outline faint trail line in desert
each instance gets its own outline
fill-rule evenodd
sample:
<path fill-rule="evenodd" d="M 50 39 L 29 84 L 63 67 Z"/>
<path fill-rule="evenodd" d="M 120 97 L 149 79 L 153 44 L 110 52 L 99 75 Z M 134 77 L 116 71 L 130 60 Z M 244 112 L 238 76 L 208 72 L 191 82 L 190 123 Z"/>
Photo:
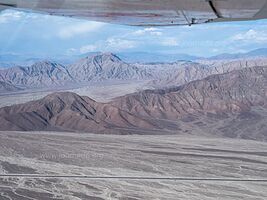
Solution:
<path fill-rule="evenodd" d="M 139 176 L 96 176 L 76 175 L 48 175 L 28 174 L 0 174 L 0 178 L 8 177 L 13 178 L 13 177 L 20 178 L 53 178 L 74 179 L 101 179 L 105 180 L 106 179 L 111 179 L 132 180 L 155 180 L 184 181 L 212 181 L 231 182 L 267 182 L 267 179 L 249 179 L 229 178 L 208 178 L 180 177 L 149 177 L 143 176 L 145 177 Z"/>

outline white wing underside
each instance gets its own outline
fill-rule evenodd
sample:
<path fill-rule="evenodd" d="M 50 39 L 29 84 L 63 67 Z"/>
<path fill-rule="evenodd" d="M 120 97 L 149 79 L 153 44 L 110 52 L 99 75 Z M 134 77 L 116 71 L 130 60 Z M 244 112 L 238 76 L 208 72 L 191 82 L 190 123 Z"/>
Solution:
<path fill-rule="evenodd" d="M 187 25 L 213 22 L 228 21 L 251 20 L 262 19 L 267 18 L 267 0 L 0 0 L 0 10 L 12 7 L 18 9 L 43 13 L 60 16 L 65 16 L 112 23 L 141 26 L 158 26 L 181 25 Z"/>

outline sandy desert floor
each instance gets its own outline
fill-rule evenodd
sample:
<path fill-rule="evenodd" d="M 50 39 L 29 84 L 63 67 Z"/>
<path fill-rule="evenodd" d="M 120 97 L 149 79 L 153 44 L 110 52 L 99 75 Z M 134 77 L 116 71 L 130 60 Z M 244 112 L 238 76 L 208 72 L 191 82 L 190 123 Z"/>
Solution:
<path fill-rule="evenodd" d="M 76 93 L 82 96 L 88 96 L 93 99 L 99 102 L 107 102 L 111 100 L 116 97 L 131 93 L 144 89 L 148 89 L 148 81 L 123 82 L 117 82 L 113 81 L 112 83 L 108 82 L 98 83 L 91 83 L 91 85 L 85 85 L 77 86 L 77 88 L 71 88 L 73 89 L 65 88 L 52 88 L 49 90 L 27 90 L 14 93 L 0 94 L 0 107 L 8 106 L 16 104 L 25 103 L 29 101 L 36 100 L 40 99 L 49 94 L 60 91 L 60 92 L 67 91 Z"/>
<path fill-rule="evenodd" d="M 173 135 L 133 135 L 123 136 L 57 132 L 0 132 L 0 200 L 63 199 L 76 200 L 83 199 L 102 200 L 106 199 L 115 200 L 159 199 L 174 200 L 180 199 L 185 200 L 211 200 L 215 199 L 224 200 L 263 200 L 267 199 L 267 143 L 249 140 L 213 138 L 204 137 Z M 37 177 L 28 177 L 32 175 Z M 80 177 L 84 175 L 88 177 Z"/>

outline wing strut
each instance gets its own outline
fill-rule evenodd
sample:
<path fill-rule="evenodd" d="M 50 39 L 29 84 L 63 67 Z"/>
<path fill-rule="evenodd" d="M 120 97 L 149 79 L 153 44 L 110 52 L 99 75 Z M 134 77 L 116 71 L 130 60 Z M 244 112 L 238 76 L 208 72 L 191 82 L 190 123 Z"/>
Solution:
<path fill-rule="evenodd" d="M 4 3 L 0 3 L 0 6 L 7 7 L 17 7 L 16 4 L 12 4 Z"/>
<path fill-rule="evenodd" d="M 208 2 L 212 10 L 217 17 L 218 18 L 223 18 L 222 14 L 220 12 L 215 6 L 213 0 L 208 0 Z"/>

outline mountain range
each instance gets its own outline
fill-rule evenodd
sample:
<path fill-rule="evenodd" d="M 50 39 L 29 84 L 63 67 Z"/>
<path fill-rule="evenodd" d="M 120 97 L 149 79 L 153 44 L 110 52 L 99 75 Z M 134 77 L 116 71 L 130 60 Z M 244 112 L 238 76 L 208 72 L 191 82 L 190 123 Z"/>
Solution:
<path fill-rule="evenodd" d="M 45 61 L 43 62 L 38 62 L 28 67 L 14 67 L 2 70 L 0 70 L 0 81 L 10 84 L 16 87 L 27 88 L 31 88 L 46 87 L 52 85 L 60 85 L 73 81 L 73 79 L 66 68 L 66 67 L 57 63 L 47 62 L 49 61 Z"/>
<path fill-rule="evenodd" d="M 258 48 L 260 49 L 256 49 L 243 53 L 226 53 L 208 57 L 198 56 L 181 53 L 173 54 L 152 53 L 142 52 L 128 52 L 130 53 L 122 52 L 117 54 L 121 57 L 121 58 L 127 62 L 135 63 L 136 62 L 144 63 L 167 62 L 175 62 L 179 60 L 190 61 L 204 60 L 206 59 L 211 60 L 240 59 L 244 59 L 256 57 L 266 57 L 267 55 L 267 48 Z"/>
<path fill-rule="evenodd" d="M 193 61 L 206 59 L 211 60 L 239 59 L 243 58 L 247 59 L 248 58 L 264 56 L 265 58 L 267 55 L 267 48 L 256 49 L 245 53 L 226 53 L 213 56 L 209 57 L 204 57 L 186 54 L 182 53 L 170 54 L 159 53 L 145 52 L 120 52 L 116 53 L 121 59 L 128 63 L 158 63 L 175 62 L 179 60 L 189 61 Z M 6 68 L 16 66 L 28 66 L 40 61 L 48 60 L 66 65 L 71 64 L 82 58 L 93 55 L 97 54 L 101 54 L 101 52 L 92 52 L 90 53 L 74 55 L 55 55 L 51 56 L 45 55 L 38 55 L 16 54 L 10 53 L 0 54 L 0 68 Z"/>
<path fill-rule="evenodd" d="M 81 82 L 85 82 L 92 81 L 94 82 L 106 80 L 143 80 L 151 78 L 152 74 L 148 73 L 146 68 L 138 67 L 127 63 L 121 60 L 117 55 L 110 53 L 106 53 L 102 54 L 97 54 L 85 58 L 80 60 L 74 64 L 70 65 L 68 68 L 69 72 L 77 81 Z"/>
<path fill-rule="evenodd" d="M 244 53 L 231 54 L 229 53 L 221 54 L 214 56 L 208 58 L 214 60 L 233 59 L 236 59 L 252 57 L 263 57 L 261 56 L 266 57 L 267 55 L 267 48 L 259 48 L 261 49 L 257 49 Z"/>
<path fill-rule="evenodd" d="M 200 134 L 239 138 L 263 140 L 267 140 L 267 128 L 266 124 L 267 120 L 267 67 L 259 66 L 255 66 L 228 72 L 221 74 L 211 75 L 203 79 L 190 82 L 179 86 L 162 89 L 146 90 L 117 98 L 108 103 L 100 103 L 93 100 L 88 97 L 83 97 L 76 94 L 67 92 L 50 94 L 42 99 L 22 104 L 5 107 L 0 109 L 0 130 L 15 130 L 26 131 L 41 130 L 74 131 L 84 132 L 103 133 L 130 134 L 128 133 L 149 134 L 169 133 L 176 134 Z"/>
<path fill-rule="evenodd" d="M 166 73 L 155 79 L 150 84 L 155 87 L 164 87 L 181 85 L 195 80 L 202 79 L 210 75 L 226 73 L 234 70 L 243 69 L 248 67 L 259 66 L 267 66 L 267 58 L 251 58 L 249 59 L 245 59 L 223 60 L 200 60 L 197 62 L 192 62 L 180 63 L 180 67 L 176 68 L 170 73 Z"/>
<path fill-rule="evenodd" d="M 267 65 L 267 58 L 258 58 L 230 60 L 209 60 L 187 61 L 178 61 L 170 63 L 128 63 L 124 61 L 116 55 L 111 53 L 94 53 L 69 65 L 63 65 L 55 62 L 47 61 L 37 62 L 27 67 L 18 66 L 5 69 L 0 69 L 0 81 L 6 85 L 14 88 L 13 90 L 4 87 L 0 90 L 7 92 L 16 91 L 15 88 L 26 89 L 40 88 L 67 87 L 76 86 L 80 84 L 86 84 L 94 82 L 111 81 L 118 80 L 122 81 L 145 80 L 150 80 L 149 86 L 157 87 L 181 85 L 195 80 L 204 78 L 210 75 L 228 72 L 235 69 L 241 69 L 246 67 L 259 66 L 263 66 Z"/>
<path fill-rule="evenodd" d="M 201 58 L 202 57 L 185 54 L 166 54 L 156 53 L 138 52 L 129 52 L 131 53 L 122 52 L 120 53 L 117 54 L 117 55 L 126 62 L 131 63 L 167 63 L 179 61 L 179 60 L 184 61 L 193 61 Z"/>

